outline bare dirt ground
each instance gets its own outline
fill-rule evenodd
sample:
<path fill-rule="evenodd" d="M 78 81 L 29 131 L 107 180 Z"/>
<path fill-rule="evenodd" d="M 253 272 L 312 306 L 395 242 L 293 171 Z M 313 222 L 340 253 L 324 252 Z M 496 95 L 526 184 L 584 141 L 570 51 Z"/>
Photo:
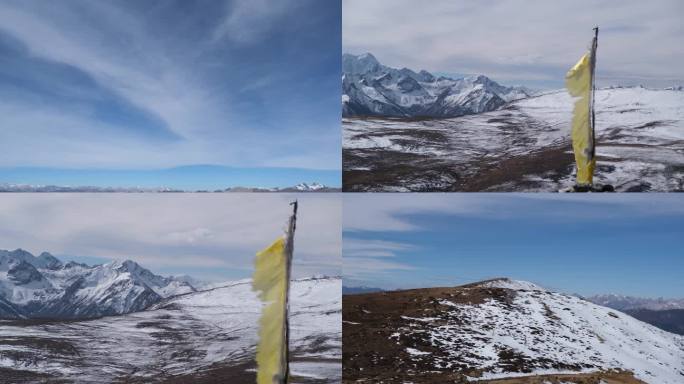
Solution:
<path fill-rule="evenodd" d="M 576 384 L 647 384 L 635 378 L 631 372 L 597 372 L 595 373 L 585 373 L 557 375 L 540 375 L 501 379 L 476 381 L 473 383 L 496 384 L 567 384 L 571 383 Z"/>
<path fill-rule="evenodd" d="M 391 335 L 408 322 L 407 317 L 424 317 L 433 315 L 440 311 L 439 300 L 444 299 L 457 303 L 477 304 L 489 297 L 493 297 L 504 302 L 510 300 L 508 291 L 501 289 L 466 289 L 460 288 L 433 288 L 351 295 L 343 295 L 343 383 L 391 383 L 406 380 L 416 383 L 459 382 L 465 380 L 465 374 L 478 375 L 466 366 L 435 371 L 434 366 L 412 363 L 406 351 L 406 345 L 391 342 Z M 436 354 L 442 353 L 427 341 L 416 338 L 411 341 L 413 346 L 420 345 L 421 349 Z"/>

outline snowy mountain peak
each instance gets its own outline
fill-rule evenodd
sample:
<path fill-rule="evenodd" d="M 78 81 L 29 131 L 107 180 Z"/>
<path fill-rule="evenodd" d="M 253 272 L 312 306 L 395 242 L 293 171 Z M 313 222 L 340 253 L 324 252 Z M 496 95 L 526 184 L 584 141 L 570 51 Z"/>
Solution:
<path fill-rule="evenodd" d="M 37 258 L 39 264 L 44 265 L 45 268 L 51 269 L 55 269 L 59 268 L 63 266 L 62 262 L 51 254 L 47 252 L 42 252 Z"/>
<path fill-rule="evenodd" d="M 425 70 L 421 70 L 418 74 L 420 76 L 420 80 L 426 82 L 433 82 L 437 79 L 431 73 Z"/>
<path fill-rule="evenodd" d="M 369 52 L 367 52 L 363 54 L 357 56 L 357 60 L 363 62 L 368 62 L 372 63 L 379 64 L 378 60 Z"/>
<path fill-rule="evenodd" d="M 343 54 L 343 72 L 353 74 L 364 74 L 373 73 L 379 71 L 382 67 L 376 58 L 370 53 L 366 53 L 361 55 Z"/>
<path fill-rule="evenodd" d="M 29 252 L 21 248 L 18 248 L 12 251 L 9 251 L 9 255 L 10 254 L 15 257 L 20 258 L 29 257 L 33 257 L 33 255 Z"/>
<path fill-rule="evenodd" d="M 547 290 L 533 283 L 525 281 L 519 280 L 515 280 L 507 278 L 499 278 L 495 279 L 489 280 L 479 283 L 475 283 L 478 287 L 489 288 L 498 288 L 516 290 L 541 291 L 547 291 Z"/>
<path fill-rule="evenodd" d="M 297 184 L 294 188 L 299 191 L 317 191 L 325 188 L 325 186 L 319 183 L 315 182 L 309 184 L 307 183 L 303 183 Z"/>
<path fill-rule="evenodd" d="M 467 82 L 485 84 L 489 82 L 490 80 L 489 78 L 483 75 L 473 75 L 464 78 Z"/>
<path fill-rule="evenodd" d="M 197 291 L 189 282 L 171 277 L 164 277 L 156 275 L 132 260 L 124 260 L 122 261 L 114 261 L 102 267 L 111 269 L 120 274 L 128 274 L 134 282 L 149 288 L 161 297 L 164 298 L 172 296 Z"/>
<path fill-rule="evenodd" d="M 19 248 L 12 251 L 0 250 L 0 270 L 7 270 L 11 265 L 22 262 L 25 262 L 37 268 L 46 268 L 50 269 L 59 268 L 63 265 L 59 260 L 49 253 L 45 252 L 42 253 L 37 257 L 25 250 Z"/>
<path fill-rule="evenodd" d="M 124 260 L 116 260 L 104 265 L 112 269 L 117 270 L 124 272 L 129 272 L 134 273 L 139 272 L 144 269 L 138 264 L 131 260 L 128 259 Z"/>

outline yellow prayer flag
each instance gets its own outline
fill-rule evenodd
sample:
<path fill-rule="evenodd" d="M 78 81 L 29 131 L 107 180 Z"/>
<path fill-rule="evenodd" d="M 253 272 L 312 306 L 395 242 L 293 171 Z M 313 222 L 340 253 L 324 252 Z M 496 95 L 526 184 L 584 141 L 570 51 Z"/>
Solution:
<path fill-rule="evenodd" d="M 580 98 L 575 101 L 572 123 L 572 130 L 571 135 L 574 153 L 577 166 L 577 184 L 582 185 L 591 185 L 593 181 L 593 175 L 595 166 L 594 149 L 594 142 L 591 112 L 592 82 L 591 53 L 587 53 L 579 60 L 575 66 L 570 69 L 566 75 L 566 86 L 569 93 L 573 96 Z"/>
<path fill-rule="evenodd" d="M 257 384 L 271 384 L 284 382 L 287 374 L 287 351 L 286 322 L 287 303 L 286 299 L 289 275 L 288 270 L 288 262 L 285 247 L 286 238 L 280 238 L 274 242 L 267 248 L 257 253 L 256 258 L 256 266 L 253 278 L 253 290 L 258 291 L 260 300 L 269 304 L 263 309 L 260 321 L 259 340 L 256 359 L 258 367 Z"/>

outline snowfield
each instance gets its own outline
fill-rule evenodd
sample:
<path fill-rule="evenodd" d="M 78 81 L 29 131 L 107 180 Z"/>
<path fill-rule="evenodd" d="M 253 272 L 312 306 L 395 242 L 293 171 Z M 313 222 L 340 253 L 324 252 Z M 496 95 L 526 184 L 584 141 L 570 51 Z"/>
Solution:
<path fill-rule="evenodd" d="M 0 369 L 4 377 L 14 377 L 17 381 L 29 383 L 73 382 L 78 383 L 128 382 L 162 382 L 173 379 L 183 382 L 212 382 L 209 377 L 232 377 L 236 383 L 254 381 L 254 362 L 258 322 L 262 305 L 252 290 L 250 281 L 239 281 L 219 287 L 169 298 L 142 312 L 85 321 L 54 322 L 50 321 L 0 321 Z M 292 361 L 291 366 L 296 382 L 319 383 L 335 383 L 341 380 L 341 278 L 311 278 L 293 281 L 291 287 L 291 339 Z"/>
<path fill-rule="evenodd" d="M 343 189 L 349 191 L 422 191 L 429 190 L 452 191 L 456 190 L 521 191 L 558 191 L 574 184 L 574 163 L 569 136 L 573 101 L 564 89 L 508 103 L 496 111 L 446 119 L 343 118 L 343 158 L 344 166 Z M 680 90 L 658 90 L 633 87 L 629 88 L 608 88 L 597 90 L 596 101 L 597 158 L 598 162 L 595 181 L 601 184 L 613 184 L 618 191 L 684 191 L 684 93 Z"/>
<path fill-rule="evenodd" d="M 515 364 L 507 360 L 526 360 L 527 368 L 538 374 L 564 373 L 572 369 L 582 371 L 620 369 L 633 371 L 636 377 L 649 383 L 670 384 L 681 383 L 684 378 L 684 337 L 666 332 L 621 313 L 566 294 L 527 289 L 535 285 L 527 282 L 517 282 L 500 285 L 506 289 L 515 289 L 515 297 L 511 303 L 504 303 L 490 298 L 484 303 L 472 306 L 459 306 L 447 301 L 442 303 L 447 309 L 438 321 L 430 321 L 427 335 L 433 346 L 447 352 L 446 357 L 434 357 L 433 362 L 437 368 L 449 368 L 455 360 L 485 371 L 484 378 L 508 377 L 509 373 L 504 370 L 507 364 Z M 465 320 L 463 324 L 439 324 L 450 318 Z M 410 336 L 414 324 L 410 324 L 408 332 L 401 332 L 406 336 Z M 415 323 L 423 332 L 426 324 Z M 502 358 L 502 350 L 513 356 Z"/>

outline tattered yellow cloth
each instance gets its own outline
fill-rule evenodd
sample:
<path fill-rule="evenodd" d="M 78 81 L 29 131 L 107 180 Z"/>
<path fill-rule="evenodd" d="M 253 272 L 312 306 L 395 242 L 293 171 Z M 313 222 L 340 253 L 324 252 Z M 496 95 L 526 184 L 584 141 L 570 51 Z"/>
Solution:
<path fill-rule="evenodd" d="M 594 156 L 594 141 L 591 114 L 592 80 L 591 53 L 586 53 L 579 61 L 566 75 L 566 86 L 569 93 L 575 97 L 579 97 L 574 106 L 574 112 L 572 122 L 572 130 L 571 135 L 574 153 L 577 166 L 577 184 L 582 185 L 591 185 L 593 180 L 593 175 L 596 162 Z"/>
<path fill-rule="evenodd" d="M 258 291 L 260 300 L 269 304 L 264 307 L 260 321 L 259 340 L 256 359 L 258 367 L 257 384 L 285 383 L 287 366 L 286 318 L 286 297 L 287 293 L 288 265 L 284 238 L 279 238 L 267 248 L 257 253 L 256 258 L 256 267 L 253 277 L 253 290 Z"/>

